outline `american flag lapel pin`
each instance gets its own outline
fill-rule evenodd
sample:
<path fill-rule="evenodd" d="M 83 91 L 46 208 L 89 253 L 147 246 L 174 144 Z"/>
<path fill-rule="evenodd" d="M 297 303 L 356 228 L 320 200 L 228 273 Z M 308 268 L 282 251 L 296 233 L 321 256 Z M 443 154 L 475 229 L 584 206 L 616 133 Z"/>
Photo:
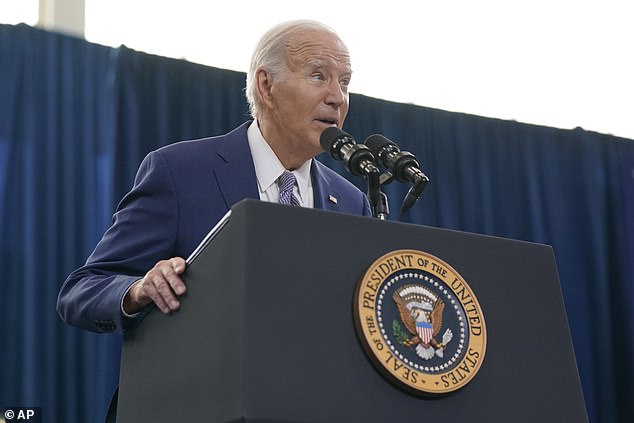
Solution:
<path fill-rule="evenodd" d="M 329 201 L 335 204 L 339 203 L 338 202 L 337 198 L 332 195 L 329 195 L 328 197 Z"/>

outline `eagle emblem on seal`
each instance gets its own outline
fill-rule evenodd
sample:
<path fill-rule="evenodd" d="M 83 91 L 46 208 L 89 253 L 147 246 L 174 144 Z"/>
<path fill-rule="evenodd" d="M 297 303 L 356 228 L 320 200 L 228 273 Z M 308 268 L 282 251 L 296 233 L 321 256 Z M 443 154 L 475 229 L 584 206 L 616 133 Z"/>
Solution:
<path fill-rule="evenodd" d="M 442 329 L 443 312 L 445 305 L 443 300 L 422 285 L 410 284 L 401 287 L 393 293 L 393 299 L 396 305 L 400 322 L 405 328 L 407 332 L 404 331 L 398 321 L 394 321 L 393 327 L 396 339 L 404 346 L 413 348 L 418 356 L 425 360 L 430 360 L 435 355 L 442 358 L 446 345 L 452 340 L 453 335 L 450 329 L 445 330 L 439 343 L 437 338 Z"/>

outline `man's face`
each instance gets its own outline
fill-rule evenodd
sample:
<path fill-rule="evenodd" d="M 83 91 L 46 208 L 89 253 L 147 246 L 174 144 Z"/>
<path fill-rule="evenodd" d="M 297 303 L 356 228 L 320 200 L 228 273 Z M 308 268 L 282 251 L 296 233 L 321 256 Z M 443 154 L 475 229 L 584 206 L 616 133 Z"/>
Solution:
<path fill-rule="evenodd" d="M 319 154 L 322 150 L 319 140 L 324 128 L 335 126 L 341 128 L 348 111 L 349 101 L 348 85 L 352 74 L 348 51 L 336 35 L 328 32 L 313 31 L 294 36 L 288 46 L 286 59 L 288 70 L 274 79 L 271 86 L 270 108 L 266 112 L 269 119 L 271 131 L 264 136 L 273 144 L 284 143 L 294 151 L 299 152 L 309 158 Z"/>

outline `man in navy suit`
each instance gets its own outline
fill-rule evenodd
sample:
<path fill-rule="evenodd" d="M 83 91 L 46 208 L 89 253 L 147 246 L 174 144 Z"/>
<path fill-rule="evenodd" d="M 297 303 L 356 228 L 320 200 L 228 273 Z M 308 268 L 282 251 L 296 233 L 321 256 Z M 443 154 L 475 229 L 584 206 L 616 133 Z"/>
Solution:
<path fill-rule="evenodd" d="M 234 204 L 247 197 L 277 202 L 280 195 L 279 177 L 287 170 L 294 176 L 293 196 L 299 205 L 369 216 L 370 207 L 364 194 L 346 180 L 313 158 L 322 151 L 319 140 L 324 129 L 334 126 L 342 128 L 349 106 L 348 86 L 352 72 L 347 48 L 332 29 L 313 21 L 293 21 L 278 25 L 264 35 L 254 52 L 247 78 L 246 94 L 254 120 L 246 123 L 226 135 L 172 144 L 149 153 L 140 166 L 132 189 L 122 200 L 113 218 L 113 222 L 84 266 L 71 273 L 59 293 L 57 309 L 63 320 L 72 325 L 95 332 L 124 333 L 152 303 L 165 314 L 176 311 L 187 288 L 180 277 L 185 268 L 185 260 L 209 230 Z"/>

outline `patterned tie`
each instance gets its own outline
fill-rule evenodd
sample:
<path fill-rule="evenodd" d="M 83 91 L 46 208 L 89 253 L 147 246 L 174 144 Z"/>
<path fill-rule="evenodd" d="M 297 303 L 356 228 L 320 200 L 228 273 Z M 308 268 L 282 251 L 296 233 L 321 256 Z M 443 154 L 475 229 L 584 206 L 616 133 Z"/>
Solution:
<path fill-rule="evenodd" d="M 278 179 L 279 187 L 280 190 L 279 195 L 279 203 L 282 204 L 297 206 L 300 206 L 300 203 L 296 196 L 293 193 L 293 189 L 296 181 L 295 177 L 290 171 L 285 171 Z"/>

